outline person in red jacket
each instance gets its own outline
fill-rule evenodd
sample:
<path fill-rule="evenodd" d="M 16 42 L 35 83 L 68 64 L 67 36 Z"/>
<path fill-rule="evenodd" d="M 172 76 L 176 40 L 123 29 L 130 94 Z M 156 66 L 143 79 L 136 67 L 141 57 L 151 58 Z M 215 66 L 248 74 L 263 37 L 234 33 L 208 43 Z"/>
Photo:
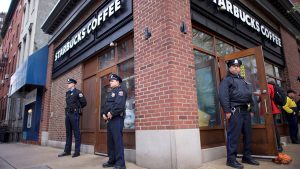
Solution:
<path fill-rule="evenodd" d="M 274 88 L 275 82 L 273 80 L 269 80 L 268 83 L 268 92 L 270 96 L 272 111 L 274 123 L 275 132 L 277 145 L 277 149 L 280 153 L 281 151 L 282 153 L 283 149 L 280 142 L 280 133 L 279 133 L 277 124 L 276 120 L 276 116 L 281 113 L 281 111 L 275 103 L 274 100 Z"/>

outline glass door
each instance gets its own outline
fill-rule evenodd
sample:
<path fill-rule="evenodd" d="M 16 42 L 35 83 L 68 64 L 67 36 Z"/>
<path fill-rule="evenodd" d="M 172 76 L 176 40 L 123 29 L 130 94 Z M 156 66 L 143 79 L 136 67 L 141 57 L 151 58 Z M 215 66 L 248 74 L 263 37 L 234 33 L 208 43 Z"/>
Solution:
<path fill-rule="evenodd" d="M 263 54 L 261 46 L 257 47 L 241 51 L 227 55 L 219 58 L 221 79 L 222 79 L 226 76 L 227 72 L 226 61 L 233 59 L 240 59 L 243 63 L 240 74 L 244 77 L 246 81 L 250 83 L 253 94 L 254 103 L 254 115 L 252 118 L 252 155 L 276 155 L 277 153 L 274 131 L 273 119 L 272 117 L 269 97 L 265 73 L 264 65 L 264 61 Z M 241 151 L 243 146 L 243 142 L 241 137 L 239 148 L 239 154 Z"/>

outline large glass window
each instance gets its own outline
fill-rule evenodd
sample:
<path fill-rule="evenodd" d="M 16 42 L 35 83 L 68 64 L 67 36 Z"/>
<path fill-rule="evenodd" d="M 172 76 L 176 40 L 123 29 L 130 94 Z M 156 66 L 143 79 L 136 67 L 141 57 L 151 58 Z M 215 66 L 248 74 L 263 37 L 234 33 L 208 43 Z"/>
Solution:
<path fill-rule="evenodd" d="M 256 60 L 255 56 L 249 55 L 251 56 L 243 57 L 245 58 L 240 58 L 243 63 L 244 64 L 240 66 L 241 70 L 240 74 L 245 80 L 248 84 L 250 91 L 259 93 L 261 90 L 259 84 L 259 77 L 258 73 Z M 261 124 L 265 123 L 264 115 L 262 112 L 261 108 L 263 104 L 263 102 L 259 96 L 252 95 L 254 103 L 254 104 L 252 108 L 252 112 L 254 113 L 254 117 L 252 119 L 252 123 L 257 124 Z"/>
<path fill-rule="evenodd" d="M 193 44 L 200 48 L 201 48 L 207 51 L 212 52 L 214 51 L 214 47 L 213 45 L 214 41 L 213 36 L 207 34 L 203 32 L 199 31 L 195 29 L 193 29 Z"/>
<path fill-rule="evenodd" d="M 216 51 L 217 55 L 222 56 L 229 54 L 234 52 L 234 46 L 227 43 L 219 39 L 216 39 Z"/>
<path fill-rule="evenodd" d="M 134 58 L 134 50 L 133 37 L 131 36 L 123 39 L 115 43 L 116 45 L 102 52 L 98 58 L 98 69 L 101 70 L 112 67 L 117 66 L 117 72 L 119 76 L 123 79 L 122 86 L 127 92 L 126 109 L 125 113 L 124 128 L 127 129 L 135 129 L 135 93 Z M 101 77 L 101 100 L 105 100 L 106 97 L 110 90 L 109 83 L 109 75 Z M 101 117 L 100 125 L 100 129 L 105 128 L 105 122 Z M 101 102 L 101 106 L 105 103 Z"/>
<path fill-rule="evenodd" d="M 122 84 L 123 88 L 125 88 L 127 92 L 126 109 L 125 113 L 126 115 L 124 121 L 124 128 L 127 129 L 134 129 L 135 127 L 135 92 L 134 73 L 134 59 L 130 59 L 126 61 L 121 63 L 119 66 L 119 72 L 120 78 L 121 76 L 123 80 Z"/>
<path fill-rule="evenodd" d="M 215 66 L 216 60 L 215 62 L 215 57 L 211 56 L 196 50 L 194 50 L 195 60 L 196 76 L 197 98 L 198 107 L 199 125 L 201 127 L 207 126 L 212 127 L 220 124 L 220 119 L 219 106 L 217 92 L 217 88 L 215 76 L 216 72 L 215 73 L 216 68 Z"/>
<path fill-rule="evenodd" d="M 120 60 L 125 59 L 123 58 L 133 57 L 134 52 L 133 43 L 133 38 L 132 38 L 125 40 L 119 44 L 117 44 L 118 58 Z"/>
<path fill-rule="evenodd" d="M 115 63 L 115 55 L 114 48 L 110 49 L 109 49 L 105 51 L 100 55 L 98 59 L 99 63 L 99 68 L 100 70 L 111 66 Z"/>
<path fill-rule="evenodd" d="M 193 29 L 193 34 L 194 54 L 195 58 L 196 80 L 197 96 L 199 123 L 199 127 L 213 127 L 221 125 L 221 118 L 219 102 L 218 98 L 217 79 L 219 78 L 217 70 L 217 62 L 216 60 L 217 56 L 223 56 L 234 52 L 239 50 L 237 47 L 214 36 L 197 29 Z"/>
<path fill-rule="evenodd" d="M 287 89 L 286 84 L 286 83 L 283 79 L 283 70 L 279 67 L 273 64 L 266 62 L 265 63 L 265 67 L 266 77 L 267 81 L 273 81 L 278 85 L 282 87 L 282 88 L 286 90 Z M 286 121 L 285 114 L 283 113 L 276 115 L 276 121 L 279 125 L 280 124 Z"/>

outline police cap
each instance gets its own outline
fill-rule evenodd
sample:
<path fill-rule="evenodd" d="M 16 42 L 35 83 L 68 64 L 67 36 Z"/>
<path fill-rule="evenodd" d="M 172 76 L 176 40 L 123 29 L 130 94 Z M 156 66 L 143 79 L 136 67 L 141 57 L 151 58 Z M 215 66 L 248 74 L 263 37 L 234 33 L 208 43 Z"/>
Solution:
<path fill-rule="evenodd" d="M 237 59 L 232 59 L 234 60 L 229 60 L 227 63 L 228 68 L 229 68 L 233 65 L 241 66 L 242 65 L 242 61 Z"/>
<path fill-rule="evenodd" d="M 117 75 L 115 74 L 111 74 L 109 80 L 111 81 L 112 80 L 116 80 L 120 82 L 118 83 L 122 83 L 122 79 Z"/>
<path fill-rule="evenodd" d="M 67 79 L 67 84 L 72 84 L 70 83 L 77 84 L 77 81 L 73 79 L 69 78 L 71 79 Z"/>

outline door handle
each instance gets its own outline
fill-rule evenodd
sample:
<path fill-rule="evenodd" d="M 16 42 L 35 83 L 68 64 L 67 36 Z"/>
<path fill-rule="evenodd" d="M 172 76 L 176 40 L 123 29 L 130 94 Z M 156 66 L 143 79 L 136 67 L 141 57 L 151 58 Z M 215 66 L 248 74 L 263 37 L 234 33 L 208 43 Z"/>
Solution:
<path fill-rule="evenodd" d="M 265 112 L 267 114 L 269 114 L 267 106 L 267 101 L 268 100 L 264 99 Z"/>

